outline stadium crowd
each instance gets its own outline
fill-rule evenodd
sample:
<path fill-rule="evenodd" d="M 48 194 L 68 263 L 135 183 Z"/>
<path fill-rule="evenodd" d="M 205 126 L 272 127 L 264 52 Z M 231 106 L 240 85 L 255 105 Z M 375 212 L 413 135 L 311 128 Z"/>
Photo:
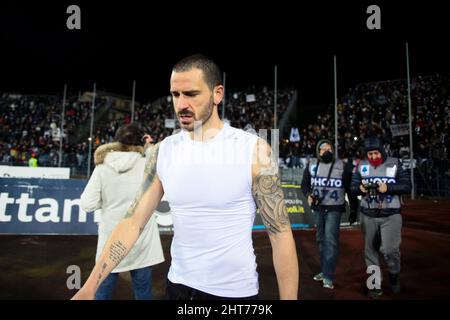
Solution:
<path fill-rule="evenodd" d="M 407 86 L 405 80 L 393 80 L 374 83 L 362 83 L 351 89 L 338 101 L 338 127 L 339 155 L 343 158 L 360 156 L 359 146 L 362 140 L 373 133 L 382 137 L 389 155 L 405 158 L 409 157 L 408 114 Z M 35 95 L 31 96 L 3 93 L 0 97 L 0 163 L 14 165 L 26 165 L 34 153 L 40 166 L 59 166 L 59 152 L 61 113 L 62 107 L 61 99 L 55 96 Z M 415 157 L 420 165 L 434 166 L 443 174 L 449 170 L 450 151 L 448 147 L 449 143 L 450 107 L 450 80 L 448 74 L 436 74 L 431 76 L 413 78 L 411 89 L 413 117 L 413 144 Z M 271 129 L 273 122 L 273 92 L 266 87 L 260 88 L 251 87 L 244 91 L 228 90 L 226 100 L 225 117 L 232 126 L 244 129 Z M 316 121 L 299 128 L 299 141 L 290 141 L 288 136 L 282 138 L 280 145 L 280 158 L 282 166 L 293 167 L 301 166 L 300 159 L 315 155 L 315 143 L 323 138 L 334 139 L 334 110 L 331 104 L 328 109 L 317 115 Z M 89 122 L 90 102 L 83 102 L 77 97 L 72 97 L 67 100 L 65 111 L 65 125 L 63 135 L 63 154 L 62 165 L 73 168 L 76 172 L 83 172 L 87 167 L 89 131 L 85 132 L 85 139 L 78 141 L 72 138 L 79 125 Z M 167 128 L 165 120 L 175 118 L 170 97 L 163 97 L 156 103 L 146 103 L 135 109 L 134 120 L 142 125 L 157 143 L 173 132 L 175 128 Z M 102 144 L 112 141 L 118 127 L 131 121 L 130 115 L 125 115 L 112 120 L 104 120 L 95 124 L 93 149 Z M 294 89 L 278 90 L 278 121 L 282 117 L 294 93 Z M 100 99 L 98 105 L 105 102 Z"/>
<path fill-rule="evenodd" d="M 402 158 L 409 158 L 408 104 L 407 85 L 405 80 L 394 80 L 381 82 L 360 84 L 350 89 L 338 103 L 338 133 L 339 155 L 343 158 L 361 158 L 360 143 L 366 137 L 374 134 L 383 138 L 388 155 Z M 413 141 L 413 148 L 414 156 L 419 165 L 435 166 L 439 173 L 446 173 L 449 168 L 450 151 L 449 147 L 450 127 L 450 80 L 449 75 L 436 74 L 432 76 L 413 78 L 411 86 Z M 292 166 L 298 163 L 295 158 L 315 155 L 314 145 L 321 139 L 334 137 L 334 109 L 331 105 L 326 112 L 318 115 L 315 122 L 299 129 L 300 141 L 293 143 L 283 141 L 280 146 L 280 156 Z"/>

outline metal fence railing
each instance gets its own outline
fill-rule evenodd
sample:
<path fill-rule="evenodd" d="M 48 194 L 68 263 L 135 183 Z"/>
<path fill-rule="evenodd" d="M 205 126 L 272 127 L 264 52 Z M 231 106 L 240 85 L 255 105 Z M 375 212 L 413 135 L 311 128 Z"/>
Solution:
<path fill-rule="evenodd" d="M 304 169 L 302 168 L 280 168 L 280 172 L 281 178 L 282 183 L 291 184 L 295 184 L 300 185 L 302 178 Z"/>
<path fill-rule="evenodd" d="M 414 176 L 416 184 L 416 194 L 419 196 L 429 196 L 441 198 L 450 198 L 450 161 L 434 161 L 428 160 L 424 161 L 417 166 Z"/>

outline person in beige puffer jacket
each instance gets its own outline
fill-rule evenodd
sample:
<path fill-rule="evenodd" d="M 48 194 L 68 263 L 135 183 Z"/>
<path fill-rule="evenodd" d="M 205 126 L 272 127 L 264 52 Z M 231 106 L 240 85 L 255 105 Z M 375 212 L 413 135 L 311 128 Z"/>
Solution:
<path fill-rule="evenodd" d="M 101 208 L 101 217 L 98 227 L 98 238 L 96 262 L 102 252 L 108 238 L 115 227 L 127 215 L 127 210 L 139 191 L 142 182 L 146 160 L 145 153 L 149 154 L 151 150 L 147 135 L 136 125 L 130 124 L 119 128 L 115 137 L 115 142 L 106 144 L 97 148 L 94 155 L 95 168 L 85 189 L 81 196 L 81 208 L 87 212 L 93 212 Z M 151 267 L 164 261 L 160 237 L 155 215 L 153 215 L 146 225 L 136 244 L 128 255 L 121 262 L 101 285 L 95 295 L 96 300 L 105 300 L 112 299 L 119 273 L 130 271 L 135 299 L 152 299 L 152 284 Z M 144 152 L 143 141 L 147 142 L 145 146 L 148 152 Z"/>

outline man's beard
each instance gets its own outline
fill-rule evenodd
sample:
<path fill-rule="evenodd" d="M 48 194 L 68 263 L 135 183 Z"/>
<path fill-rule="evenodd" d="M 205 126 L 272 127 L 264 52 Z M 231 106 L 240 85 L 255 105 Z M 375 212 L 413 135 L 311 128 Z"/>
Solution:
<path fill-rule="evenodd" d="M 182 116 L 183 115 L 190 115 L 193 117 L 194 121 L 192 126 L 192 128 L 190 124 L 188 125 L 183 125 L 180 121 L 180 125 L 186 129 L 187 131 L 191 132 L 195 130 L 199 130 L 202 126 L 204 126 L 211 117 L 213 112 L 214 105 L 212 96 L 207 107 L 203 112 L 198 115 L 198 119 L 195 118 L 197 118 L 194 113 L 188 110 L 179 112 L 178 117 Z"/>

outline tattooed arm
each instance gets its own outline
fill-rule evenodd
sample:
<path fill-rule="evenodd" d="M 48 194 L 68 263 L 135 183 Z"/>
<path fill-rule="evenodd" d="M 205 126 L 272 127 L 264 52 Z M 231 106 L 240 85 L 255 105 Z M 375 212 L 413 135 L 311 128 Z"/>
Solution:
<path fill-rule="evenodd" d="M 160 181 L 156 174 L 156 165 L 159 147 L 158 143 L 154 148 L 145 166 L 144 180 L 141 188 L 123 220 L 112 232 L 105 246 L 101 255 L 85 284 L 72 299 L 93 299 L 96 291 L 101 283 L 109 274 L 123 259 L 131 249 L 139 237 L 146 224 L 150 218 L 163 195 L 163 189 Z"/>
<path fill-rule="evenodd" d="M 270 147 L 264 140 L 259 139 L 256 145 L 254 155 L 252 167 L 253 185 L 253 195 L 263 222 L 267 229 L 272 247 L 273 261 L 278 283 L 280 299 L 296 300 L 298 295 L 299 273 L 298 262 L 295 243 L 292 233 L 289 220 L 284 201 L 284 196 L 281 186 L 278 169 L 277 160 L 272 155 Z"/>

